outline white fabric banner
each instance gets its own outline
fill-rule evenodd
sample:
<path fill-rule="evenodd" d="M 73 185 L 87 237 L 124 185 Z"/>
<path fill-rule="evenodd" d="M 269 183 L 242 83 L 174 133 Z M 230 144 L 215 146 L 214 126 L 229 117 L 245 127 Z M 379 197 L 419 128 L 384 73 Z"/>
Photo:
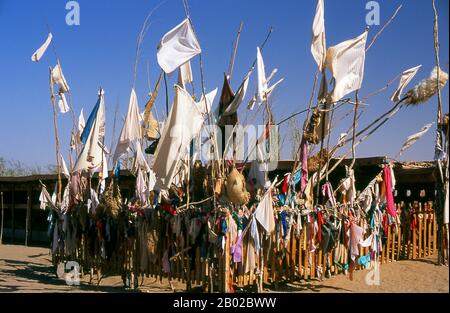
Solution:
<path fill-rule="evenodd" d="M 252 99 L 248 106 L 248 110 L 252 110 L 255 103 L 261 104 L 268 99 L 270 95 L 273 91 L 276 86 L 285 79 L 281 79 L 274 84 L 270 87 L 268 86 L 270 81 L 277 72 L 279 70 L 274 69 L 267 79 L 266 76 L 265 67 L 263 58 L 259 47 L 257 47 L 257 91 L 255 97 L 255 101 Z"/>
<path fill-rule="evenodd" d="M 157 147 L 154 158 L 153 170 L 157 177 L 157 188 L 162 189 L 169 189 L 179 167 L 181 161 L 192 139 L 199 134 L 204 120 L 202 110 L 187 91 L 177 85 L 175 87 L 175 96 L 174 103 L 168 117 L 167 122 Z"/>
<path fill-rule="evenodd" d="M 163 36 L 159 45 L 157 53 L 157 58 L 159 66 L 168 74 L 169 74 L 201 52 L 200 46 L 194 32 L 188 19 L 186 19 Z"/>
<path fill-rule="evenodd" d="M 212 109 L 212 105 L 214 101 L 217 94 L 218 88 L 217 88 L 206 94 L 206 107 L 205 104 L 205 98 L 203 95 L 200 101 L 196 103 L 197 106 L 202 113 L 203 114 L 208 114 Z"/>
<path fill-rule="evenodd" d="M 114 165 L 118 159 L 125 153 L 130 146 L 132 142 L 141 138 L 140 113 L 139 114 L 138 102 L 136 94 L 134 88 L 133 88 L 131 92 L 127 114 L 123 127 L 120 134 L 113 159 Z"/>
<path fill-rule="evenodd" d="M 264 61 L 262 57 L 261 52 L 259 47 L 257 47 L 257 94 L 258 102 L 261 103 L 265 100 L 266 97 L 265 94 L 268 88 L 267 82 L 266 79 Z"/>
<path fill-rule="evenodd" d="M 83 131 L 86 123 L 85 120 L 83 112 L 83 110 L 82 108 L 78 119 L 78 129 L 80 136 Z"/>
<path fill-rule="evenodd" d="M 254 213 L 255 217 L 267 233 L 272 233 L 275 229 L 275 222 L 273 206 L 272 200 L 271 187 L 266 193 L 262 200 L 258 205 Z"/>
<path fill-rule="evenodd" d="M 69 107 L 64 93 L 60 93 L 59 95 L 58 93 L 59 99 L 58 104 L 60 112 L 64 114 L 70 111 L 70 109 Z"/>
<path fill-rule="evenodd" d="M 191 65 L 190 60 L 179 67 L 178 80 L 178 85 L 184 88 L 186 88 L 185 85 L 193 82 L 193 77 Z"/>
<path fill-rule="evenodd" d="M 405 151 L 409 148 L 426 133 L 427 133 L 433 124 L 434 123 L 429 123 L 422 127 L 422 128 L 419 132 L 407 137 L 407 139 L 403 145 L 398 155 L 398 156 L 402 155 L 404 151 Z"/>
<path fill-rule="evenodd" d="M 360 89 L 363 79 L 364 73 L 365 53 L 365 49 L 367 37 L 367 30 L 358 37 L 343 42 L 327 49 L 326 65 L 332 73 L 335 80 L 335 87 L 331 96 L 332 102 L 336 102 L 351 92 Z"/>
<path fill-rule="evenodd" d="M 318 66 L 320 71 L 322 72 L 326 57 L 326 40 L 325 36 L 324 13 L 324 0 L 318 0 L 317 3 L 315 16 L 313 21 L 312 32 L 312 38 L 311 51 L 312 55 Z"/>
<path fill-rule="evenodd" d="M 59 85 L 60 89 L 60 93 L 65 93 L 69 91 L 70 89 L 65 78 L 63 74 L 62 69 L 59 63 L 52 69 L 51 73 L 52 79 L 52 80 L 55 84 Z"/>
<path fill-rule="evenodd" d="M 70 173 L 68 169 L 65 161 L 62 154 L 60 154 L 61 164 L 61 168 L 63 175 L 67 178 L 71 177 L 70 176 Z"/>
<path fill-rule="evenodd" d="M 46 51 L 52 40 L 52 35 L 53 34 L 49 33 L 47 38 L 43 45 L 34 52 L 31 58 L 32 61 L 34 62 L 38 62 L 42 57 Z"/>
<path fill-rule="evenodd" d="M 391 97 L 391 101 L 396 102 L 398 102 L 402 93 L 403 89 L 407 86 L 416 74 L 421 67 L 423 65 L 418 65 L 418 66 L 405 70 L 402 74 L 398 87 Z"/>

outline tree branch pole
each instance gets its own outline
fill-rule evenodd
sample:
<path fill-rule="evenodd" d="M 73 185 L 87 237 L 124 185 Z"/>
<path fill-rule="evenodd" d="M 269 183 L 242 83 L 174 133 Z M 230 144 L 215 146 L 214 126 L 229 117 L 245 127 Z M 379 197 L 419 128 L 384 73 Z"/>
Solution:
<path fill-rule="evenodd" d="M 229 82 L 231 82 L 232 74 L 233 72 L 235 59 L 239 43 L 240 37 L 242 30 L 243 26 L 243 22 L 241 21 L 239 29 L 237 35 L 236 41 L 234 47 L 232 56 L 231 61 L 229 67 L 228 74 L 228 78 Z"/>
<path fill-rule="evenodd" d="M 3 196 L 3 192 L 0 193 L 1 203 L 1 222 L 0 239 L 0 245 L 3 244 L 3 238 L 4 220 L 4 211 Z"/>
<path fill-rule="evenodd" d="M 68 90 L 69 103 L 69 107 L 71 112 L 72 124 L 73 124 L 72 129 L 72 133 L 76 133 L 77 128 L 76 121 L 75 113 L 72 102 L 72 96 L 70 90 Z M 53 53 L 56 59 L 58 65 L 61 67 L 60 62 L 60 60 L 57 51 L 55 40 L 53 37 L 51 43 Z M 79 151 L 78 146 L 75 142 L 76 152 L 78 156 Z M 51 33 L 51 31 L 50 27 L 47 22 L 47 28 L 49 33 Z M 50 73 L 50 78 L 51 76 L 51 71 Z M 53 90 L 52 93 L 53 95 Z"/>
<path fill-rule="evenodd" d="M 400 107 L 398 111 L 394 112 L 390 117 L 388 117 L 381 122 L 373 129 L 363 137 L 357 141 L 354 145 L 354 147 L 356 147 L 361 143 L 364 141 L 377 130 L 384 124 L 394 115 L 399 111 L 401 107 Z M 331 174 L 344 159 L 352 152 L 353 146 L 352 144 L 352 147 L 344 156 L 340 158 L 326 174 L 327 175 Z M 338 145 L 333 148 L 333 155 L 336 151 L 336 148 L 340 146 Z M 319 179 L 321 180 L 324 178 L 322 177 Z M 401 101 L 397 102 L 400 103 L 400 102 Z M 355 136 L 358 137 L 358 135 Z"/>
<path fill-rule="evenodd" d="M 355 163 L 356 157 L 355 145 L 356 133 L 357 123 L 358 105 L 358 98 L 359 90 L 356 90 L 355 95 L 356 104 L 355 109 L 353 122 L 353 126 L 352 145 L 352 162 L 349 169 L 352 170 Z"/>
<path fill-rule="evenodd" d="M 326 172 L 328 172 L 330 159 L 329 152 L 330 141 L 331 135 L 331 131 L 334 127 L 334 116 L 335 110 L 332 110 L 330 121 L 330 125 L 328 131 L 327 138 L 326 157 Z M 326 182 L 328 182 L 328 175 L 326 175 Z"/>
<path fill-rule="evenodd" d="M 396 10 L 389 20 L 385 23 L 381 29 L 374 37 L 370 43 L 367 47 L 365 51 L 367 52 L 374 43 L 378 37 L 385 29 L 395 18 L 402 7 L 402 5 L 400 5 Z"/>
<path fill-rule="evenodd" d="M 442 121 L 442 105 L 441 94 L 439 86 L 440 71 L 439 50 L 439 41 L 438 22 L 438 18 L 437 11 L 435 6 L 435 2 L 436 1 L 432 0 L 432 4 L 434 16 L 434 29 L 433 33 L 434 35 L 434 42 L 435 58 L 436 66 L 438 67 L 437 76 L 437 87 L 438 85 L 437 92 L 438 99 L 437 118 L 437 127 Z M 441 143 L 437 141 L 436 143 L 437 144 L 441 144 Z M 436 140 L 440 139 L 441 142 L 441 138 L 436 138 L 438 139 Z"/>
<path fill-rule="evenodd" d="M 51 95 L 51 99 L 53 111 L 53 118 L 55 134 L 56 155 L 57 165 L 57 173 L 58 177 L 57 194 L 58 204 L 61 203 L 61 199 L 62 185 L 61 176 L 60 155 L 59 138 L 57 124 L 56 102 L 56 101 L 53 89 L 52 76 L 52 71 L 51 67 L 49 73 L 50 83 L 50 87 L 49 85 Z"/>
<path fill-rule="evenodd" d="M 432 5 L 434 17 L 434 25 L 433 34 L 434 40 L 435 60 L 437 68 L 437 95 L 438 99 L 436 132 L 435 153 L 435 159 L 438 163 L 441 154 L 441 150 L 446 149 L 442 145 L 442 134 L 438 126 L 442 123 L 443 118 L 442 113 L 442 103 L 441 94 L 439 86 L 440 71 L 439 50 L 439 39 L 438 16 L 434 0 L 432 0 Z M 438 250 L 438 264 L 448 264 L 449 238 L 449 231 L 448 224 L 443 224 L 444 220 L 437 222 L 440 226 L 439 232 L 442 234 L 438 237 L 442 238 L 440 247 Z M 448 156 L 447 161 L 444 165 L 444 172 L 448 174 Z M 443 178 L 443 182 L 444 186 L 448 184 L 447 177 L 444 173 Z M 448 127 L 447 125 L 447 138 L 448 136 Z M 445 255 L 445 250 L 447 250 L 447 255 Z M 444 246 L 446 242 L 446 246 Z"/>
<path fill-rule="evenodd" d="M 307 112 L 308 112 L 303 126 L 303 132 L 305 132 L 309 123 L 309 118 L 311 110 L 313 100 L 316 88 L 317 80 L 318 80 L 318 76 L 320 72 L 321 71 L 317 70 L 315 76 L 313 83 L 313 85 L 310 98 L 309 100 Z M 296 158 L 295 158 L 293 167 L 291 173 L 295 173 L 294 172 L 297 167 L 299 159 L 299 156 L 301 148 L 301 142 L 300 142 L 298 150 L 296 154 Z M 302 136 L 303 138 L 303 133 Z"/>

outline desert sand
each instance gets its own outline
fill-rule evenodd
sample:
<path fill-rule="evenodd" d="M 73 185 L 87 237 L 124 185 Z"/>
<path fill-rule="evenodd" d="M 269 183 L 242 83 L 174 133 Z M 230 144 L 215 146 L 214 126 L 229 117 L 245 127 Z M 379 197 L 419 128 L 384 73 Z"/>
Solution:
<path fill-rule="evenodd" d="M 382 265 L 380 269 L 380 285 L 366 285 L 366 276 L 369 272 L 368 270 L 356 271 L 353 276 L 353 281 L 343 274 L 330 278 L 325 278 L 321 281 L 317 280 L 302 281 L 280 285 L 276 288 L 266 288 L 265 292 L 362 292 L 367 293 L 418 292 L 425 293 L 430 292 L 449 293 L 449 267 L 436 265 L 436 257 L 415 260 L 399 261 Z M 8 245 L 0 245 L 0 292 L 40 292 L 125 292 L 120 276 L 104 277 L 98 287 L 95 280 L 93 284 L 89 284 L 89 275 L 82 276 L 80 286 L 68 286 L 63 279 L 58 278 L 52 265 L 48 249 Z M 167 280 L 157 281 L 153 278 L 144 278 L 143 285 L 138 288 L 137 292 L 173 292 Z M 175 280 L 174 285 L 175 292 L 181 292 L 185 290 L 185 284 Z"/>

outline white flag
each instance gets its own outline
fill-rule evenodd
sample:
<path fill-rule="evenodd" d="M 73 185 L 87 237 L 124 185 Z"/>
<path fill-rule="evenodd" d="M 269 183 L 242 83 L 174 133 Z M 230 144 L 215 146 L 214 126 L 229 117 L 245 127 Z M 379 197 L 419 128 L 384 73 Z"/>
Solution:
<path fill-rule="evenodd" d="M 193 78 L 190 60 L 179 67 L 179 71 L 178 82 L 179 86 L 183 87 L 184 88 L 187 83 L 191 83 L 193 82 Z"/>
<path fill-rule="evenodd" d="M 83 131 L 85 127 L 85 123 L 86 124 L 83 112 L 83 110 L 82 108 L 78 119 L 78 129 L 80 136 Z"/>
<path fill-rule="evenodd" d="M 205 96 L 202 96 L 200 101 L 196 103 L 197 106 L 202 113 L 203 114 L 208 114 L 210 111 L 211 113 L 212 105 L 217 94 L 218 88 L 216 88 L 208 93 L 207 95 L 206 93 L 206 107 L 205 104 Z"/>
<path fill-rule="evenodd" d="M 61 153 L 60 155 L 61 163 L 61 167 L 63 175 L 67 178 L 71 177 L 70 176 L 70 173 L 67 166 L 65 161 Z"/>
<path fill-rule="evenodd" d="M 61 113 L 66 113 L 70 111 L 70 109 L 67 103 L 67 101 L 64 93 L 60 93 L 58 94 L 59 98 L 58 105 Z"/>
<path fill-rule="evenodd" d="M 258 205 L 254 213 L 255 217 L 261 225 L 265 229 L 267 233 L 272 233 L 275 228 L 275 222 L 273 206 L 272 200 L 271 187 L 266 193 L 262 200 Z"/>
<path fill-rule="evenodd" d="M 401 76 L 398 88 L 396 90 L 391 97 L 391 101 L 396 102 L 398 102 L 402 93 L 403 89 L 407 86 L 416 74 L 422 65 L 417 66 L 404 71 Z"/>
<path fill-rule="evenodd" d="M 256 95 L 257 101 L 260 104 L 267 100 L 274 89 L 277 85 L 283 81 L 283 79 L 281 79 L 274 84 L 270 88 L 268 85 L 270 81 L 277 72 L 277 69 L 274 69 L 269 77 L 270 78 L 266 78 L 264 61 L 259 47 L 257 47 L 257 91 Z M 249 107 L 253 108 L 253 104 L 249 104 Z"/>
<path fill-rule="evenodd" d="M 169 74 L 201 52 L 200 46 L 190 23 L 189 19 L 185 19 L 184 21 L 164 35 L 158 47 L 157 56 L 158 63 L 163 70 L 168 74 Z"/>
<path fill-rule="evenodd" d="M 261 52 L 259 47 L 257 47 L 257 90 L 258 102 L 261 103 L 264 101 L 265 97 L 265 92 L 267 91 L 268 87 L 266 79 L 264 61 L 262 57 Z"/>
<path fill-rule="evenodd" d="M 326 57 L 326 41 L 325 36 L 324 13 L 324 0 L 318 0 L 317 3 L 315 16 L 313 21 L 312 32 L 312 37 L 311 52 L 315 60 L 318 65 L 320 71 L 322 72 Z"/>
<path fill-rule="evenodd" d="M 123 153 L 124 154 L 130 146 L 132 142 L 141 138 L 140 116 L 139 111 L 137 97 L 134 89 L 132 89 L 126 118 L 117 144 L 114 156 L 114 165 Z"/>
<path fill-rule="evenodd" d="M 429 123 L 422 127 L 422 128 L 419 132 L 412 135 L 408 137 L 406 141 L 403 145 L 398 155 L 399 156 L 405 151 L 409 148 L 426 133 L 427 133 L 433 124 L 434 123 Z"/>
<path fill-rule="evenodd" d="M 132 168 L 134 174 L 138 173 L 138 172 L 143 170 L 146 173 L 150 172 L 150 168 L 148 164 L 142 151 L 142 147 L 140 142 L 137 139 L 134 146 L 135 150 L 135 156 Z"/>
<path fill-rule="evenodd" d="M 326 65 L 332 73 L 335 80 L 335 87 L 331 96 L 333 102 L 337 102 L 350 92 L 360 89 L 363 79 L 364 73 L 365 53 L 365 49 L 367 37 L 367 30 L 358 37 L 343 42 L 327 49 Z"/>
<path fill-rule="evenodd" d="M 52 40 L 52 35 L 53 34 L 49 33 L 47 38 L 43 45 L 39 48 L 36 51 L 32 56 L 31 59 L 34 62 L 38 62 L 42 57 L 46 51 Z"/>
<path fill-rule="evenodd" d="M 170 112 L 155 153 L 154 160 L 153 169 L 157 177 L 157 186 L 161 189 L 168 189 L 171 185 L 176 174 L 180 166 L 180 163 L 183 158 L 192 139 L 199 134 L 204 120 L 202 109 L 199 104 L 195 103 L 190 94 L 181 87 L 176 85 L 174 103 Z"/>
<path fill-rule="evenodd" d="M 64 76 L 61 67 L 59 63 L 52 69 L 51 74 L 53 82 L 59 85 L 60 89 L 60 93 L 65 93 L 69 91 L 70 89 Z"/>

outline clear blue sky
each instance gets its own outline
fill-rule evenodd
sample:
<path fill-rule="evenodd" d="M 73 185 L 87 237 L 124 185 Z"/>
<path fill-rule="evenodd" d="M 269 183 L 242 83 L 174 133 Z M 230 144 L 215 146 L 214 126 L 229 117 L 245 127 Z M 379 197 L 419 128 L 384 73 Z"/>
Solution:
<path fill-rule="evenodd" d="M 1 40 L 0 77 L 0 156 L 34 165 L 55 164 L 53 123 L 48 84 L 48 68 L 56 63 L 51 49 L 39 63 L 31 63 L 30 56 L 47 37 L 47 23 L 52 32 L 64 72 L 72 91 L 76 116 L 83 107 L 86 118 L 96 101 L 98 87 L 102 86 L 106 91 L 108 146 L 110 142 L 115 106 L 118 101 L 121 114 L 126 114 L 131 85 L 137 35 L 147 14 L 160 1 L 148 0 L 108 1 L 104 0 L 79 0 L 81 11 L 81 26 L 66 26 L 65 0 L 20 1 L 0 0 L 0 36 Z M 276 66 L 279 70 L 277 76 L 286 78 L 273 97 L 274 116 L 278 121 L 291 113 L 305 108 L 310 95 L 316 65 L 310 52 L 312 22 L 316 0 L 297 1 L 233 0 L 221 1 L 189 0 L 190 9 L 203 51 L 206 85 L 207 91 L 222 85 L 223 73 L 228 67 L 232 46 L 240 21 L 245 22 L 237 55 L 232 84 L 235 90 L 255 57 L 257 47 L 263 40 L 270 26 L 275 28 L 263 54 L 268 72 Z M 423 65 L 410 87 L 429 74 L 435 63 L 433 44 L 433 13 L 430 0 L 380 1 L 381 25 L 370 27 L 369 42 L 399 5 L 404 4 L 398 16 L 379 38 L 367 54 L 364 82 L 360 95 L 365 95 L 384 86 L 386 82 L 404 70 L 419 64 Z M 436 119 L 436 97 L 426 104 L 402 112 L 357 149 L 357 157 L 380 155 L 395 156 L 406 137 L 418 131 L 423 125 Z M 156 48 L 161 36 L 185 18 L 181 0 L 167 0 L 153 15 L 150 28 L 144 42 L 136 87 L 141 111 L 147 99 L 147 62 L 149 62 L 151 85 L 155 84 L 159 70 L 156 60 Z M 365 29 L 366 0 L 325 0 L 325 24 L 328 47 L 358 35 Z M 440 22 L 440 58 L 443 69 L 448 72 L 448 27 L 448 0 L 436 0 Z M 396 86 L 396 81 L 386 91 L 370 99 L 359 125 L 365 125 L 392 105 L 389 98 Z M 402 159 L 425 160 L 434 158 L 434 130 L 430 132 L 405 154 Z M 67 157 L 71 125 L 70 114 L 58 114 L 62 150 Z M 201 89 L 197 57 L 193 64 L 197 92 Z M 443 91 L 444 111 L 448 112 L 448 84 Z M 335 129 L 336 133 L 348 128 L 350 118 Z M 156 103 L 160 113 L 164 109 L 164 99 L 162 95 Z M 282 158 L 289 158 L 289 147 L 283 147 Z M 250 91 L 254 91 L 255 81 L 252 77 Z M 174 76 L 170 81 L 170 86 L 176 81 Z M 115 131 L 117 137 L 122 122 Z M 299 116 L 299 123 L 303 122 L 304 116 Z M 281 130 L 286 136 L 287 126 Z"/>

